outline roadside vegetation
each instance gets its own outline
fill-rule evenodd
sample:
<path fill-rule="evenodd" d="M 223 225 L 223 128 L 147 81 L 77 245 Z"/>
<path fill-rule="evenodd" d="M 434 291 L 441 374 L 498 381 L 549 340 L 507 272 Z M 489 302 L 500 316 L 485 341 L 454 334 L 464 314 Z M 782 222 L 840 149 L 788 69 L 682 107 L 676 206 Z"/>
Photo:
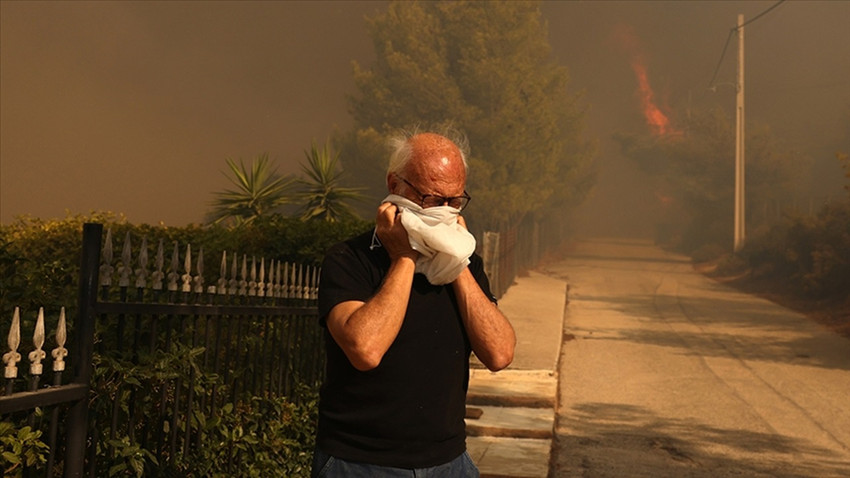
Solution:
<path fill-rule="evenodd" d="M 342 174 L 328 146 L 320 148 L 314 144 L 302 169 L 307 177 L 279 176 L 266 155 L 259 155 L 249 164 L 227 160 L 234 189 L 216 193 L 206 224 L 171 227 L 129 224 L 124 216 L 106 212 L 69 216 L 58 221 L 21 216 L 9 225 L 0 225 L 0 324 L 10 324 L 15 308 L 20 307 L 24 348 L 28 346 L 39 308 L 53 318 L 65 309 L 71 338 L 76 315 L 83 224 L 90 222 L 101 223 L 116 238 L 130 237 L 134 244 L 146 239 L 149 257 L 154 257 L 158 243 L 188 245 L 211 254 L 247 254 L 263 259 L 318 266 L 330 245 L 364 231 L 371 225 L 357 217 L 348 202 L 360 200 L 358 191 L 338 184 Z M 150 359 L 129 362 L 108 357 L 95 350 L 89 419 L 97 433 L 92 438 L 97 456 L 97 475 L 106 477 L 145 476 L 263 477 L 268 476 L 309 476 L 317 416 L 317 388 L 298 385 L 290 396 L 262 397 L 227 403 L 211 417 L 194 414 L 208 439 L 166 467 L 160 466 L 153 451 L 127 437 L 108 432 L 112 419 L 112 404 L 124 383 L 139 391 L 157 390 L 164 377 L 201 387 L 215 387 L 225 397 L 229 386 L 219 375 L 195 377 L 204 348 L 187 350 L 176 347 Z M 0 423 L 0 453 L 3 476 L 18 477 L 26 473 L 46 474 L 48 448 L 41 427 L 46 421 L 44 410 L 36 409 L 31 416 L 12 421 L 5 415 Z M 141 393 L 147 399 L 134 401 L 135 413 L 144 416 L 157 416 L 157 394 Z M 216 283 L 218 266 L 204 269 L 204 283 Z M 98 329 L 96 340 L 102 343 L 113 335 Z M 4 342 L 10 329 L 3 327 L 0 331 Z M 300 204 L 299 209 L 285 207 Z"/>
<path fill-rule="evenodd" d="M 339 159 L 339 152 L 334 153 L 329 142 L 320 148 L 314 140 L 309 151 L 305 151 L 306 163 L 301 163 L 302 178 L 291 175 L 280 175 L 266 152 L 256 156 L 247 167 L 241 158 L 238 164 L 231 158 L 226 159 L 229 174 L 224 173 L 235 188 L 215 192 L 211 208 L 206 217 L 207 224 L 239 225 L 251 222 L 258 218 L 284 214 L 298 216 L 303 220 L 319 220 L 334 222 L 349 220 L 358 217 L 352 205 L 365 199 L 359 188 L 344 187 L 342 183 L 344 176 Z"/>
<path fill-rule="evenodd" d="M 585 113 L 580 105 L 581 94 L 570 91 L 569 70 L 552 55 L 547 25 L 536 2 L 499 1 L 495 2 L 391 2 L 386 10 L 365 20 L 377 57 L 369 65 L 354 64 L 355 94 L 349 97 L 349 107 L 354 121 L 352 129 L 340 132 L 333 138 L 351 185 L 362 187 L 374 203 L 386 195 L 385 140 L 397 130 L 449 126 L 465 133 L 470 143 L 468 189 L 475 202 L 464 214 L 475 230 L 497 231 L 505 225 L 513 226 L 528 218 L 564 215 L 582 202 L 595 182 L 593 167 L 595 145 L 583 137 Z"/>
<path fill-rule="evenodd" d="M 788 307 L 799 311 L 850 339 L 850 161 L 847 154 L 838 153 L 838 159 L 843 162 L 847 177 L 847 197 L 833 201 L 823 206 L 813 215 L 789 214 L 776 224 L 758 231 L 747 242 L 739 255 L 723 255 L 716 260 L 717 268 L 712 274 L 743 290 L 763 296 Z"/>
<path fill-rule="evenodd" d="M 46 316 L 57 317 L 60 309 L 65 306 L 70 338 L 76 316 L 82 229 L 85 222 L 101 222 L 118 239 L 129 233 L 134 243 L 147 238 L 150 256 L 154 257 L 157 242 L 188 244 L 212 254 L 223 251 L 252 254 L 268 259 L 317 265 L 330 245 L 367 229 L 370 223 L 353 218 L 337 221 L 305 221 L 298 217 L 267 215 L 230 227 L 220 225 L 169 227 L 130 224 L 122 216 L 109 213 L 94 213 L 52 220 L 23 217 L 8 225 L 0 225 L 0 319 L 0 339 L 5 343 L 14 309 L 20 306 L 24 346 L 30 342 L 38 307 L 44 307 Z M 95 351 L 95 374 L 91 390 L 90 420 L 97 423 L 101 434 L 96 440 L 98 476 L 203 476 L 218 477 L 309 476 L 317 412 L 317 390 L 299 386 L 291 397 L 256 397 L 251 402 L 231 402 L 217 411 L 216 416 L 204 418 L 208 446 L 195 449 L 173 469 L 160 470 L 151 451 L 123 436 L 104 436 L 104 427 L 111 422 L 111 401 L 120 383 L 128 383 L 140 390 L 154 390 L 165 376 L 191 383 L 192 370 L 197 370 L 203 348 L 191 350 L 174 349 L 148 362 L 133 363 L 106 358 Z M 45 410 L 36 410 L 31 428 L 25 417 L 21 422 L 0 421 L 0 451 L 4 476 L 21 476 L 24 465 L 38 476 L 44 476 L 46 456 L 45 438 L 38 426 L 47 419 Z M 155 394 L 147 394 L 148 400 L 138 400 L 134 406 L 141 415 L 157 416 Z M 197 386 L 215 386 L 224 391 L 228 385 L 219 377 L 196 377 Z M 216 283 L 218 266 L 205 269 L 205 283 Z M 98 330 L 100 340 L 112 335 Z M 48 330 L 48 342 L 52 342 L 53 332 Z"/>
<path fill-rule="evenodd" d="M 616 136 L 624 154 L 655 178 L 659 198 L 664 198 L 665 216 L 658 228 L 656 239 L 661 246 L 690 255 L 700 271 L 748 292 L 760 295 L 801 312 L 850 338 L 850 158 L 846 152 L 835 153 L 845 172 L 847 194 L 833 199 L 816 209 L 805 210 L 800 204 L 804 204 L 810 159 L 787 145 L 765 126 L 751 127 L 747 137 L 747 236 L 742 249 L 735 254 L 732 250 L 733 225 L 734 177 L 730 159 L 735 140 L 733 125 L 722 111 L 695 111 L 687 126 L 688 133 L 658 137 L 623 134 Z M 844 146 L 850 151 L 850 136 Z M 850 114 L 845 122 L 850 125 Z"/>

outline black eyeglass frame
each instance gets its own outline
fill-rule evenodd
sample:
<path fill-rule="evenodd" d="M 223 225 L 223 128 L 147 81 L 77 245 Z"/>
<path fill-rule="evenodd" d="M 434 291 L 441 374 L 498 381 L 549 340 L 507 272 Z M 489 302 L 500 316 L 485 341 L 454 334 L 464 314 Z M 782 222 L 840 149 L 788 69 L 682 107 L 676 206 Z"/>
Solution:
<path fill-rule="evenodd" d="M 403 177 L 397 175 L 395 176 L 411 188 L 419 197 L 419 206 L 425 208 L 439 206 L 447 204 L 451 207 L 454 207 L 460 211 L 466 208 L 471 200 L 471 197 L 465 189 L 462 196 L 447 197 L 429 194 L 424 194 L 420 191 L 416 187 Z M 429 198 L 435 198 L 440 201 L 426 206 L 425 203 Z M 452 202 L 457 200 L 463 201 L 459 208 L 451 205 Z"/>

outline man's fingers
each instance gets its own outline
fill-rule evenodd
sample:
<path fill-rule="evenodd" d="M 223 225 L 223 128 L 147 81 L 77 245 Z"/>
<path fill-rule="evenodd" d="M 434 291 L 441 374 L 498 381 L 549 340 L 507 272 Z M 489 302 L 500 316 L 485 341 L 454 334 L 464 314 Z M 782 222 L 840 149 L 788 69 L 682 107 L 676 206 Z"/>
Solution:
<path fill-rule="evenodd" d="M 398 214 L 398 208 L 394 204 L 386 202 L 380 205 L 378 209 L 378 222 L 386 225 L 391 227 L 393 225 L 395 216 Z"/>
<path fill-rule="evenodd" d="M 380 204 L 378 208 L 378 213 L 379 215 L 383 215 L 389 212 L 394 214 L 394 212 L 390 210 L 393 208 L 397 208 L 394 204 L 387 202 Z"/>

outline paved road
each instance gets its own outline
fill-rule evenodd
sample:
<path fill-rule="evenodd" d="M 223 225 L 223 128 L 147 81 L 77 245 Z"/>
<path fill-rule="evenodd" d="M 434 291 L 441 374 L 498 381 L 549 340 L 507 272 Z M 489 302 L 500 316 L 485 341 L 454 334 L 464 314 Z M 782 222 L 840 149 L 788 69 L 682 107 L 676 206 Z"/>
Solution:
<path fill-rule="evenodd" d="M 559 399 L 552 469 L 556 477 L 850 477 L 850 342 L 790 311 L 762 299 L 735 292 L 695 273 L 685 257 L 666 253 L 646 242 L 618 240 L 599 240 L 580 243 L 568 259 L 546 266 L 546 274 L 569 281 L 570 287 L 561 354 Z"/>

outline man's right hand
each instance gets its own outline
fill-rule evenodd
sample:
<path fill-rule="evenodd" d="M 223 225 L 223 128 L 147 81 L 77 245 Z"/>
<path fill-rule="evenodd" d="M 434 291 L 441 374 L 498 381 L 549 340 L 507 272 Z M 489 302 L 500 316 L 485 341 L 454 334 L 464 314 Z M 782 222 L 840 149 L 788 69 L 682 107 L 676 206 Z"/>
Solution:
<path fill-rule="evenodd" d="M 392 261 L 402 257 L 408 257 L 415 261 L 418 259 L 419 253 L 413 249 L 410 245 L 408 234 L 401 221 L 399 208 L 391 203 L 387 202 L 381 204 L 378 208 L 376 220 L 376 233 L 382 245 L 389 255 Z"/>

